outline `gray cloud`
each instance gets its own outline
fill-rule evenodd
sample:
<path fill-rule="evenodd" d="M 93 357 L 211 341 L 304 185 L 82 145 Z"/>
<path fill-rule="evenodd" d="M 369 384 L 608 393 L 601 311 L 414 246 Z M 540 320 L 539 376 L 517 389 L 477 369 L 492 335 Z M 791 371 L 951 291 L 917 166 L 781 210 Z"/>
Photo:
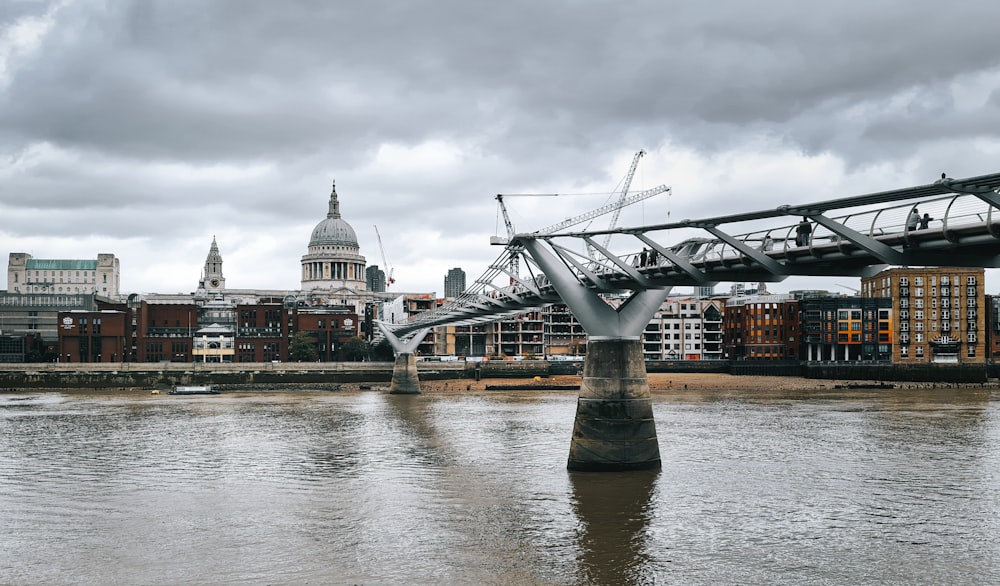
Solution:
<path fill-rule="evenodd" d="M 924 183 L 943 165 L 972 175 L 993 171 L 987 153 L 956 154 L 952 145 L 997 141 L 997 98 L 991 87 L 1000 77 L 993 39 L 1000 4 L 965 1 L 945 9 L 933 2 L 752 3 L 604 2 L 241 2 L 82 0 L 64 3 L 17 1 L 0 4 L 0 38 L 8 42 L 0 77 L 0 231 L 12 249 L 53 229 L 67 236 L 147 239 L 208 238 L 224 223 L 238 222 L 247 233 L 321 220 L 331 179 L 339 180 L 345 214 L 361 235 L 384 223 L 392 249 L 426 257 L 433 252 L 394 237 L 408 231 L 387 226 L 409 222 L 450 235 L 478 234 L 495 223 L 495 192 L 612 188 L 624 169 L 612 164 L 638 149 L 691 152 L 707 161 L 767 144 L 777 152 L 837 158 L 848 175 L 878 165 L 930 171 L 912 180 Z M 12 39 L 12 31 L 32 19 L 50 23 L 35 48 Z M 414 159 L 429 144 L 447 145 L 450 161 Z M 305 232 L 282 252 L 293 269 L 309 237 Z M 588 204 L 559 202 L 549 223 Z M 401 149 L 400 159 L 385 156 L 386 146 Z M 972 86 L 983 97 L 961 101 Z M 790 201 L 795 194 L 775 193 L 774 200 Z M 364 252 L 373 263 L 379 252 L 369 246 Z"/>

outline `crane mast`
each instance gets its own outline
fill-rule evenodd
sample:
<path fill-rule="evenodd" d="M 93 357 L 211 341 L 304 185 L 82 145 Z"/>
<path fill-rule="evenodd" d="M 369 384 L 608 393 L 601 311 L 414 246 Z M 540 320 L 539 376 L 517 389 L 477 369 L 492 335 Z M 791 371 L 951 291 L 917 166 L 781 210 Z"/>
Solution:
<path fill-rule="evenodd" d="M 623 182 L 623 187 L 618 200 L 579 215 L 575 216 L 533 232 L 533 234 L 551 234 L 609 213 L 614 213 L 608 229 L 614 229 L 622 208 L 665 192 L 670 192 L 671 188 L 665 185 L 660 185 L 650 189 L 628 195 L 629 188 L 637 168 L 640 158 L 647 154 L 643 149 L 635 154 L 628 172 Z M 506 238 L 498 236 L 491 237 L 491 245 L 508 245 L 515 234 L 515 230 L 504 203 L 504 197 L 519 196 L 556 196 L 560 194 L 497 194 L 496 196 L 505 225 L 507 233 Z M 513 253 L 511 259 L 510 266 L 513 274 L 518 274 L 517 254 Z M 608 233 L 603 242 L 606 249 L 612 234 Z M 588 252 L 593 259 L 595 253 L 588 244 Z"/>
<path fill-rule="evenodd" d="M 644 150 L 640 150 L 635 155 L 623 184 L 623 186 L 617 207 L 616 207 L 608 228 L 610 230 L 615 228 L 620 215 L 621 210 L 624 205 L 623 203 L 626 198 L 631 183 L 637 168 L 640 158 L 646 154 Z M 603 243 L 604 247 L 607 248 L 610 242 L 611 234 L 607 234 Z"/>
<path fill-rule="evenodd" d="M 381 238 L 377 225 L 373 225 L 375 230 L 383 264 L 388 272 L 386 274 L 386 286 L 387 288 L 394 283 L 393 273 L 393 269 L 387 261 L 384 250 Z"/>

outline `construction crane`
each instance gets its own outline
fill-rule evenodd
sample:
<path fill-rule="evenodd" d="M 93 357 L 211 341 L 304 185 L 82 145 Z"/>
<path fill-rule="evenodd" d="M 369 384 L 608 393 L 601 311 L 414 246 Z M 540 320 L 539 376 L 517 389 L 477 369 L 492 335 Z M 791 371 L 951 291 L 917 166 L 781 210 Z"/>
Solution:
<path fill-rule="evenodd" d="M 636 202 L 644 200 L 665 192 L 669 192 L 671 188 L 665 185 L 661 185 L 650 189 L 636 193 L 631 196 L 595 209 L 577 216 L 569 218 L 558 223 L 551 225 L 536 232 L 536 234 L 551 234 L 572 226 L 606 214 Z"/>
<path fill-rule="evenodd" d="M 375 230 L 380 251 L 383 263 L 387 271 L 386 276 L 386 288 L 390 287 L 395 282 L 393 276 L 393 268 L 387 261 L 382 242 L 377 226 L 378 225 L 374 225 Z"/>
<path fill-rule="evenodd" d="M 636 170 L 640 158 L 646 154 L 644 150 L 640 150 L 635 155 L 623 184 L 617 207 L 615 208 L 614 213 L 608 227 L 608 231 L 614 229 L 617 223 L 621 210 L 624 206 L 622 202 L 626 199 L 630 185 Z M 604 248 L 608 247 L 612 234 L 610 233 L 606 235 L 603 244 Z"/>
<path fill-rule="evenodd" d="M 538 230 L 534 234 L 551 234 L 612 212 L 615 214 L 608 229 L 613 229 L 620 214 L 622 208 L 632 204 L 655 196 L 670 191 L 670 187 L 662 185 L 628 196 L 628 191 L 640 158 L 646 154 L 644 150 L 640 150 L 634 157 L 628 173 L 623 183 L 623 188 L 618 200 L 603 206 Z M 504 203 L 504 197 L 524 196 L 545 197 L 554 197 L 560 194 L 496 194 L 507 232 L 506 238 L 494 236 L 489 240 L 492 245 L 508 245 L 515 232 L 514 228 Z M 511 269 L 513 274 L 518 274 L 517 254 L 512 254 L 511 261 Z M 604 246 L 606 249 L 611 236 L 610 232 L 605 238 Z M 594 253 L 588 243 L 588 251 L 593 259 Z"/>
<path fill-rule="evenodd" d="M 558 194 L 526 194 L 497 194 L 495 199 L 498 201 L 498 205 L 502 215 L 507 233 L 506 239 L 498 236 L 491 237 L 491 245 L 506 245 L 516 232 L 504 203 L 504 197 L 557 197 Z"/>
<path fill-rule="evenodd" d="M 515 232 L 513 225 L 503 200 L 504 197 L 523 197 L 527 196 L 534 197 L 555 197 L 559 194 L 497 194 L 496 197 L 504 221 L 507 234 L 506 238 L 495 236 L 491 237 L 490 241 L 491 245 L 508 245 Z M 512 251 L 510 258 L 510 271 L 512 275 L 520 275 L 519 262 L 519 256 L 516 251 Z"/>

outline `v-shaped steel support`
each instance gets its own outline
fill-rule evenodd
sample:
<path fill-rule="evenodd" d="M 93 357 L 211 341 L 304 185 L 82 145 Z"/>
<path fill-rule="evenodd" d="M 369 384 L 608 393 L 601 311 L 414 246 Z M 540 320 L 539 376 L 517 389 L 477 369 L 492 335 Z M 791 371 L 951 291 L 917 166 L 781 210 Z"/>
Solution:
<path fill-rule="evenodd" d="M 604 301 L 599 294 L 582 283 L 568 266 L 547 249 L 539 239 L 523 239 L 525 248 L 544 273 L 563 301 L 570 309 L 590 338 L 638 338 L 647 324 L 669 294 L 670 288 L 635 291 L 617 310 Z"/>
<path fill-rule="evenodd" d="M 399 354 L 410 353 L 412 354 L 423 340 L 423 339 L 430 330 L 430 328 L 424 328 L 417 331 L 409 338 L 403 339 L 399 337 L 381 321 L 376 321 L 376 324 L 389 342 L 395 353 Z"/>

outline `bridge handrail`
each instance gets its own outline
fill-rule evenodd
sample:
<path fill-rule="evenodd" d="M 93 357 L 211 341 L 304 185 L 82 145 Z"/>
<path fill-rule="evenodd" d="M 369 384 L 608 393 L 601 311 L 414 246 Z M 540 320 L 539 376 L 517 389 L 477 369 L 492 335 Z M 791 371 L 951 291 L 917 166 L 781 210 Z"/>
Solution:
<path fill-rule="evenodd" d="M 419 328 L 447 323 L 459 324 L 487 322 L 559 301 L 547 277 L 533 265 L 518 239 L 538 239 L 550 242 L 566 239 L 582 240 L 603 235 L 615 234 L 652 239 L 649 235 L 674 230 L 716 229 L 720 226 L 750 222 L 769 222 L 774 224 L 723 238 L 690 237 L 666 249 L 690 266 L 686 268 L 659 254 L 653 262 L 641 263 L 643 250 L 611 251 L 615 258 L 593 258 L 560 245 L 558 254 L 577 257 L 566 266 L 587 286 L 638 288 L 651 286 L 634 280 L 618 263 L 628 263 L 648 279 L 652 269 L 661 284 L 690 276 L 693 267 L 700 271 L 729 270 L 734 267 L 768 276 L 764 267 L 749 257 L 761 252 L 770 259 L 785 261 L 786 265 L 768 265 L 771 269 L 827 258 L 833 251 L 846 260 L 866 250 L 889 251 L 897 255 L 916 244 L 923 245 L 934 235 L 956 243 L 966 227 L 985 228 L 988 236 L 1000 240 L 1000 219 L 992 208 L 1000 206 L 1000 173 L 957 180 L 944 178 L 927 185 L 754 212 L 628 228 L 546 234 L 533 233 L 513 235 L 497 262 L 459 298 L 437 309 L 416 315 L 409 323 L 395 325 L 402 331 L 415 331 Z M 798 222 L 787 224 L 788 217 L 816 217 L 820 215 L 842 229 L 834 230 L 814 221 L 812 235 L 806 246 L 794 246 L 794 232 Z M 917 205 L 934 214 L 941 228 L 912 228 L 907 222 L 908 213 Z M 511 267 L 517 257 L 525 260 L 530 276 L 515 275 Z M 869 243 L 851 241 L 851 232 L 869 238 Z M 510 285 L 496 286 L 496 279 L 510 277 Z M 885 263 L 879 257 L 868 256 L 869 264 Z M 828 217 L 825 213 L 843 209 L 843 214 Z M 788 275 L 771 274 L 778 281 Z M 591 275 L 604 282 L 594 284 Z"/>

